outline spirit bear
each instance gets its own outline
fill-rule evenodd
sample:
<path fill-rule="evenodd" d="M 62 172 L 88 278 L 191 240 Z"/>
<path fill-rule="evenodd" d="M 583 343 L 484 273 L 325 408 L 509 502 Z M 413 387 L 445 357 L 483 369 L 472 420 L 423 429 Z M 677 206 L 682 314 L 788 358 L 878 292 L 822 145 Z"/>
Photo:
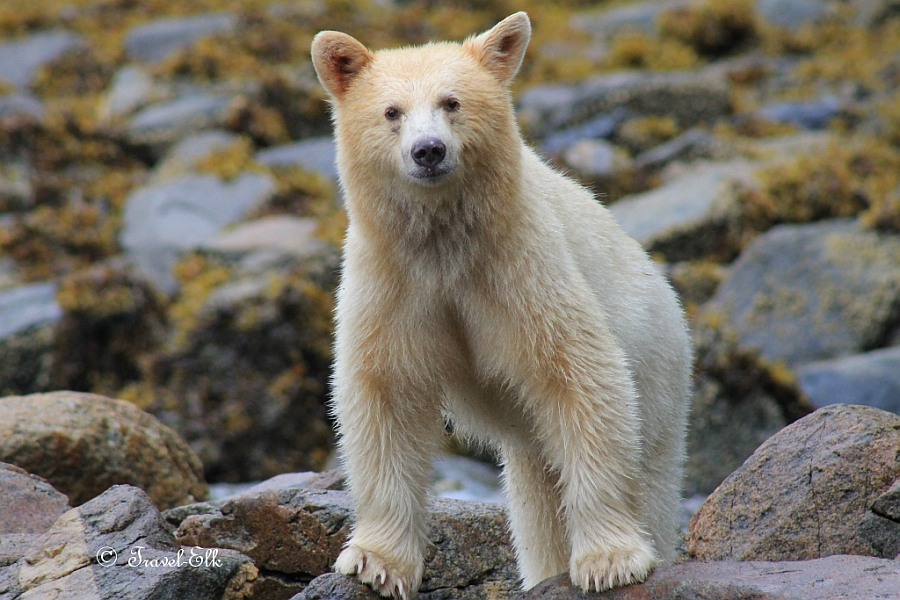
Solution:
<path fill-rule="evenodd" d="M 519 12 L 464 43 L 432 43 L 420 47 L 371 52 L 349 35 L 325 30 L 314 38 L 311 56 L 320 81 L 331 97 L 339 173 L 349 219 L 337 304 L 333 404 L 350 491 L 356 507 L 356 525 L 334 568 L 355 575 L 385 596 L 409 599 L 421 584 L 426 546 L 426 495 L 432 459 L 441 445 L 445 420 L 465 436 L 494 446 L 501 456 L 511 532 L 524 587 L 565 571 L 585 590 L 603 590 L 644 580 L 654 566 L 674 559 L 690 382 L 691 352 L 680 302 L 639 245 L 627 236 L 590 192 L 544 164 L 523 142 L 516 124 L 509 86 L 522 61 L 532 31 L 527 14 Z"/>

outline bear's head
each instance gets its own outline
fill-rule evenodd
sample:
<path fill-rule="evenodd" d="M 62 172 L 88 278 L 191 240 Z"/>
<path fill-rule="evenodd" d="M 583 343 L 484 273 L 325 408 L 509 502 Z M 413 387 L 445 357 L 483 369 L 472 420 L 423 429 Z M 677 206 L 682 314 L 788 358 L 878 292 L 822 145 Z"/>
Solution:
<path fill-rule="evenodd" d="M 488 163 L 518 160 L 521 147 L 508 86 L 521 65 L 531 33 L 530 21 L 523 11 L 510 16 L 485 33 L 459 43 L 431 43 L 423 46 L 372 52 L 348 34 L 329 31 L 320 32 L 312 42 L 312 58 L 318 77 L 330 96 L 338 149 L 338 165 L 344 185 L 384 186 L 397 193 L 399 188 L 411 188 L 421 193 L 456 187 L 474 179 L 473 168 L 482 173 Z"/>

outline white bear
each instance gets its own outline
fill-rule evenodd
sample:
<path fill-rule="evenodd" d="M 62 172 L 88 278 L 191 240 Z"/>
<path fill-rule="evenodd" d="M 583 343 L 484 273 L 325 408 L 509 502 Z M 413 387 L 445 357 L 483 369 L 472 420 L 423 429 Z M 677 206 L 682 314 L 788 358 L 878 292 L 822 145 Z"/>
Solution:
<path fill-rule="evenodd" d="M 445 419 L 464 435 L 493 445 L 500 453 L 514 547 L 525 588 L 564 571 L 584 590 L 603 590 L 643 580 L 654 566 L 674 559 L 692 359 L 683 313 L 674 292 L 639 245 L 627 236 L 590 192 L 546 165 L 521 141 L 508 88 L 522 61 L 532 31 L 526 13 L 517 13 L 465 43 L 432 43 L 420 47 L 372 52 L 347 34 L 325 31 L 314 37 L 311 55 L 320 80 L 332 99 L 338 166 L 349 219 L 337 305 L 333 405 L 357 522 L 334 568 L 355 575 L 384 595 L 410 599 L 421 583 L 426 545 L 426 496 L 432 459 L 441 443 Z"/>

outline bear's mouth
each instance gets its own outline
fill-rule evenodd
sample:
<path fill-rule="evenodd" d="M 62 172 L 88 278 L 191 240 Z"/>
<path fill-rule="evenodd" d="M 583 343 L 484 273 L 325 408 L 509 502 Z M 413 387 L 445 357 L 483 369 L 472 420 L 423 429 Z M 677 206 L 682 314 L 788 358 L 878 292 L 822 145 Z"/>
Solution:
<path fill-rule="evenodd" d="M 452 172 L 452 168 L 445 165 L 438 165 L 434 167 L 419 167 L 412 170 L 409 174 L 415 179 L 425 182 L 436 182 Z"/>

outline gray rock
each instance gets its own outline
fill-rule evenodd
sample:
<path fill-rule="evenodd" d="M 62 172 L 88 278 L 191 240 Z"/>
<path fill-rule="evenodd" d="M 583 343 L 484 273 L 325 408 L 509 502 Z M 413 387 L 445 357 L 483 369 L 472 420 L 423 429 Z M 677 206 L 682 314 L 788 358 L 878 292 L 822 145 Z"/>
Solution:
<path fill-rule="evenodd" d="M 379 600 L 382 596 L 361 582 L 357 578 L 336 573 L 326 573 L 316 578 L 299 594 L 293 596 L 290 600 Z"/>
<path fill-rule="evenodd" d="M 60 515 L 70 509 L 67 497 L 56 490 L 45 480 L 13 465 L 0 462 L 0 495 L 3 499 L 0 512 L 0 568 L 13 563 L 26 553 L 31 544 L 51 527 Z"/>
<path fill-rule="evenodd" d="M 601 191 L 607 190 L 617 182 L 620 177 L 630 172 L 631 162 L 626 151 L 605 140 L 585 139 L 574 144 L 565 150 L 562 157 L 563 163 L 572 170 L 575 175 L 584 181 L 590 182 L 592 186 Z"/>
<path fill-rule="evenodd" d="M 21 286 L 0 292 L 0 339 L 6 338 L 30 328 L 57 321 L 62 317 L 62 311 L 55 297 L 58 285 L 54 282 L 42 282 Z"/>
<path fill-rule="evenodd" d="M 493 503 L 505 503 L 505 498 L 502 492 L 500 478 L 500 470 L 493 466 L 474 459 L 463 456 L 446 454 L 433 461 L 435 472 L 433 478 L 431 492 L 438 497 L 460 500 Z"/>
<path fill-rule="evenodd" d="M 337 180 L 338 176 L 335 160 L 336 154 L 334 140 L 330 135 L 321 137 L 310 138 L 293 143 L 261 150 L 255 155 L 255 160 L 263 165 L 275 167 L 284 166 L 299 166 L 305 169 L 316 172 L 332 180 Z"/>
<path fill-rule="evenodd" d="M 658 19 L 663 12 L 690 6 L 694 0 L 649 0 L 626 5 L 598 9 L 576 13 L 571 16 L 569 22 L 574 29 L 584 31 L 590 34 L 595 38 L 604 41 L 624 32 L 635 31 L 651 34 L 656 32 Z"/>
<path fill-rule="evenodd" d="M 872 505 L 872 511 L 881 516 L 895 521 L 900 522 L 900 479 L 898 479 L 891 487 L 888 491 L 881 495 Z"/>
<path fill-rule="evenodd" d="M 691 71 L 661 72 L 629 71 L 598 75 L 576 85 L 554 84 L 529 88 L 519 96 L 517 116 L 529 135 L 540 140 L 561 129 L 573 127 L 594 117 L 610 113 L 617 107 L 629 110 L 632 116 L 660 115 L 673 117 L 681 128 L 688 128 L 703 123 L 709 123 L 731 113 L 730 85 L 724 72 L 711 68 Z"/>
<path fill-rule="evenodd" d="M 212 94 L 193 94 L 164 103 L 151 105 L 134 114 L 127 126 L 125 134 L 130 143 L 148 146 L 159 152 L 188 135 L 206 129 L 223 125 L 231 106 L 232 96 Z"/>
<path fill-rule="evenodd" d="M 821 0 L 756 0 L 756 11 L 763 18 L 773 24 L 791 31 L 799 31 L 802 27 L 813 25 L 819 22 L 831 13 L 828 2 Z"/>
<path fill-rule="evenodd" d="M 633 163 L 634 168 L 640 170 L 656 171 L 675 161 L 690 162 L 700 160 L 720 160 L 733 158 L 736 152 L 728 143 L 702 129 L 694 128 L 665 143 L 645 151 L 636 156 Z"/>
<path fill-rule="evenodd" d="M 164 18 L 138 25 L 127 31 L 124 43 L 126 51 L 130 58 L 142 61 L 156 62 L 164 59 L 174 52 L 189 46 L 201 37 L 233 30 L 237 22 L 236 16 L 228 12 L 213 12 L 190 17 Z"/>
<path fill-rule="evenodd" d="M 152 76 L 144 67 L 136 65 L 128 65 L 118 70 L 114 76 L 110 86 L 100 104 L 98 111 L 101 118 L 106 119 L 128 115 L 140 108 L 149 104 L 163 99 L 166 95 L 154 81 Z"/>
<path fill-rule="evenodd" d="M 304 218 L 285 215 L 275 215 L 240 224 L 215 236 L 200 244 L 200 248 L 228 255 L 241 255 L 254 251 L 267 250 L 286 253 L 301 260 L 328 251 L 327 243 L 316 238 L 315 234 L 319 226 L 317 219 L 309 217 Z"/>
<path fill-rule="evenodd" d="M 27 93 L 16 92 L 0 95 L 0 119 L 17 118 L 28 118 L 40 121 L 44 118 L 46 111 L 44 104 L 38 99 L 32 95 Z"/>
<path fill-rule="evenodd" d="M 197 247 L 210 239 L 225 226 L 238 220 L 251 209 L 268 199 L 276 190 L 275 182 L 268 175 L 246 172 L 230 181 L 224 181 L 213 175 L 192 175 L 180 177 L 158 184 L 138 189 L 130 194 L 126 201 L 120 240 L 124 249 L 134 257 L 139 268 L 164 290 L 172 290 L 176 284 L 169 268 L 177 255 L 184 250 Z"/>
<path fill-rule="evenodd" d="M 26 37 L 0 43 L 0 80 L 9 83 L 18 88 L 26 88 L 32 84 L 39 69 L 80 46 L 83 42 L 83 38 L 75 33 L 61 30 L 42 32 Z"/>
<path fill-rule="evenodd" d="M 825 129 L 833 118 L 840 116 L 842 109 L 841 101 L 836 97 L 829 95 L 818 99 L 807 102 L 775 102 L 764 105 L 758 109 L 757 114 L 769 120 L 781 123 L 787 123 L 797 125 L 805 129 Z"/>
<path fill-rule="evenodd" d="M 900 4 L 895 0 L 851 0 L 850 4 L 852 5 L 856 12 L 855 23 L 865 28 L 871 28 L 876 27 L 882 24 L 888 19 L 897 15 L 900 11 Z"/>
<path fill-rule="evenodd" d="M 744 394 L 738 394 L 731 390 L 727 390 L 716 380 L 704 378 L 697 382 L 692 401 L 687 443 L 688 458 L 685 465 L 685 493 L 689 496 L 710 494 L 764 442 L 786 426 L 787 422 L 779 404 L 771 395 L 758 388 L 750 390 Z"/>
<path fill-rule="evenodd" d="M 690 562 L 656 569 L 645 583 L 621 588 L 600 594 L 586 594 L 573 586 L 565 575 L 550 578 L 519 597 L 520 600 L 801 600 L 843 600 L 869 598 L 896 598 L 900 583 L 900 562 L 862 556 L 834 556 L 816 560 L 784 562 Z"/>
<path fill-rule="evenodd" d="M 833 360 L 815 362 L 804 365 L 797 370 L 798 383 L 813 405 L 818 408 L 828 405 L 843 403 L 870 406 L 900 414 L 900 347 L 893 347 Z"/>
<path fill-rule="evenodd" d="M 0 396 L 45 391 L 51 390 L 53 355 L 55 344 L 58 319 L 31 327 L 0 339 Z"/>
<path fill-rule="evenodd" d="M 770 362 L 781 361 L 794 368 L 806 363 L 851 355 L 878 345 L 893 324 L 900 297 L 900 237 L 879 235 L 862 229 L 853 221 L 835 220 L 803 225 L 784 225 L 776 227 L 752 241 L 733 265 L 730 276 L 724 281 L 704 310 L 715 311 L 736 334 L 741 345 L 758 351 Z"/>
<path fill-rule="evenodd" d="M 125 600 L 145 600 L 153 598 L 190 598 L 196 600 L 249 597 L 257 571 L 247 557 L 230 550 L 192 548 L 180 548 L 172 536 L 165 528 L 158 512 L 146 494 L 132 486 L 114 486 L 87 504 L 65 512 L 43 536 L 34 542 L 23 557 L 0 571 L 0 599 L 77 598 L 81 599 L 114 598 Z"/>
<path fill-rule="evenodd" d="M 610 136 L 616 131 L 617 127 L 629 117 L 629 111 L 618 108 L 607 114 L 599 115 L 575 126 L 553 133 L 546 138 L 541 145 L 543 153 L 551 156 L 581 140 L 588 139 L 606 138 Z"/>
<path fill-rule="evenodd" d="M 206 273 L 218 279 L 201 287 L 187 281 L 183 291 L 193 304 L 190 319 L 182 320 L 174 332 L 180 343 L 163 346 L 144 361 L 141 372 L 141 388 L 149 402 L 144 407 L 182 435 L 200 455 L 211 481 L 259 481 L 287 471 L 319 470 L 325 466 L 334 441 L 325 406 L 332 355 L 333 327 L 333 295 L 339 264 L 339 250 L 332 246 L 323 254 L 303 259 L 281 251 L 265 249 L 226 255 L 203 250 L 197 281 L 208 281 Z"/>
<path fill-rule="evenodd" d="M 736 209 L 735 185 L 739 182 L 752 182 L 754 166 L 746 161 L 738 160 L 724 163 L 710 163 L 694 168 L 650 191 L 624 197 L 610 207 L 613 215 L 626 232 L 650 251 L 663 253 L 669 261 L 688 260 L 701 257 L 709 253 L 726 253 L 730 240 L 727 222 Z"/>
<path fill-rule="evenodd" d="M 221 130 L 207 130 L 187 136 L 179 141 L 169 149 L 153 170 L 150 183 L 156 183 L 184 175 L 197 173 L 195 166 L 197 161 L 216 151 L 226 149 L 240 139 L 237 135 Z"/>
<path fill-rule="evenodd" d="M 821 409 L 787 427 L 768 440 L 705 501 L 692 520 L 689 528 L 687 548 L 689 555 L 696 560 L 803 560 L 841 554 L 853 554 L 893 558 L 897 554 L 882 554 L 900 543 L 900 527 L 893 528 L 897 537 L 888 545 L 883 538 L 873 545 L 867 517 L 874 502 L 885 493 L 900 476 L 900 463 L 897 459 L 897 450 L 900 446 L 900 416 L 869 407 L 836 405 Z"/>
<path fill-rule="evenodd" d="M 13 396 L 0 399 L 0 461 L 9 462 L 47 479 L 59 490 L 67 495 L 73 505 L 81 504 L 100 494 L 115 483 L 129 483 L 143 488 L 158 506 L 166 508 L 206 498 L 208 491 L 203 479 L 202 466 L 195 453 L 171 430 L 130 403 L 97 395 L 73 392 L 55 392 L 25 396 Z"/>
<path fill-rule="evenodd" d="M 238 496 L 227 501 L 180 508 L 165 514 L 169 522 L 177 526 L 176 536 L 181 543 L 209 547 L 233 548 L 247 553 L 263 574 L 289 576 L 293 581 L 328 573 L 349 533 L 352 512 L 349 496 L 340 491 L 308 490 L 289 487 Z M 502 508 L 495 505 L 435 498 L 428 517 L 429 538 L 434 546 L 426 558 L 425 572 L 419 598 L 509 598 L 515 588 L 517 580 L 513 556 Z"/>

